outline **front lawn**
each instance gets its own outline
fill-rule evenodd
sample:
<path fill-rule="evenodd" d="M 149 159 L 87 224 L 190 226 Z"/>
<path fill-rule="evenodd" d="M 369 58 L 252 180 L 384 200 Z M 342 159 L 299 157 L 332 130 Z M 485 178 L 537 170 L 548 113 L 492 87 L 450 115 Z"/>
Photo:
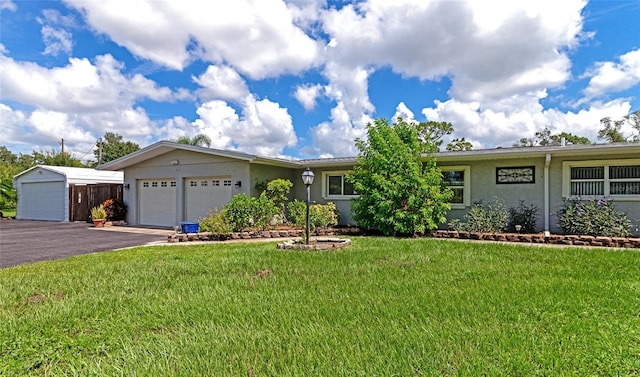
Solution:
<path fill-rule="evenodd" d="M 219 244 L 137 248 L 15 267 L 0 270 L 0 375 L 114 375 L 163 376 L 170 375 L 297 376 L 450 375 L 640 375 L 640 255 L 639 251 L 499 245 L 426 239 L 355 238 L 353 247 L 334 252 L 280 251 L 271 243 Z"/>

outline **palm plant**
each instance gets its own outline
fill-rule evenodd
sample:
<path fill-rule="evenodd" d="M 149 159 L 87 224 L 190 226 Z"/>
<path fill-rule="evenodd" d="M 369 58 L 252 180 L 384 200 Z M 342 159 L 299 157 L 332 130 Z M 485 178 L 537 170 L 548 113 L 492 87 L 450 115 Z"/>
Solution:
<path fill-rule="evenodd" d="M 197 134 L 191 138 L 188 136 L 180 136 L 176 141 L 177 143 L 198 146 L 205 146 L 210 147 L 211 143 L 211 141 L 210 137 L 204 134 Z"/>

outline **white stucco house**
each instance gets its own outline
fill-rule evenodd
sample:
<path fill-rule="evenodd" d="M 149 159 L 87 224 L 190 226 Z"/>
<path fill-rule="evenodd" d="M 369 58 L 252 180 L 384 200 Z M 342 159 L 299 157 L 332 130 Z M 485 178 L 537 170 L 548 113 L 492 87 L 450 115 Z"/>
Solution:
<path fill-rule="evenodd" d="M 345 224 L 352 223 L 349 201 L 357 195 L 343 177 L 356 163 L 356 157 L 298 160 L 286 160 L 162 141 L 98 167 L 99 170 L 124 171 L 124 201 L 129 205 L 128 220 L 129 224 L 172 227 L 183 221 L 195 221 L 214 209 L 219 209 L 237 193 L 257 194 L 256 183 L 277 178 L 290 179 L 294 184 L 291 198 L 306 199 L 306 189 L 301 179 L 302 171 L 308 167 L 314 171 L 316 179 L 311 188 L 311 199 L 318 203 L 334 202 L 341 213 L 340 223 Z M 564 199 L 572 196 L 613 198 L 617 208 L 626 212 L 632 221 L 640 220 L 640 143 L 615 143 L 609 144 L 575 145 L 546 147 L 504 148 L 457 152 L 441 152 L 436 154 L 437 163 L 455 194 L 449 219 L 461 218 L 475 201 L 491 202 L 495 197 L 503 198 L 507 207 L 516 207 L 521 200 L 539 207 L 538 231 L 559 232 L 556 214 Z"/>
<path fill-rule="evenodd" d="M 87 168 L 68 167 L 41 165 L 37 165 L 14 176 L 13 181 L 13 186 L 16 190 L 18 198 L 16 212 L 16 219 L 30 220 L 70 221 L 70 213 L 72 212 L 73 204 L 77 204 L 78 198 L 74 197 L 70 202 L 70 189 L 75 186 L 82 186 L 102 184 L 109 184 L 120 185 L 123 181 L 123 171 L 104 171 Z"/>

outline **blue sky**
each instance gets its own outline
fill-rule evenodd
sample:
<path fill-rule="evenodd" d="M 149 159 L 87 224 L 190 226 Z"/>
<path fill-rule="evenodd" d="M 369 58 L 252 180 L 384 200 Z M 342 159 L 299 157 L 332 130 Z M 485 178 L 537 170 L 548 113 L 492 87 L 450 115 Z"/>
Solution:
<path fill-rule="evenodd" d="M 80 0 L 52 1 L 0 0 L 0 143 L 16 153 L 30 153 L 34 150 L 60 150 L 60 140 L 65 139 L 65 150 L 82 159 L 91 159 L 96 140 L 109 131 L 144 146 L 160 140 L 205 133 L 212 138 L 214 148 L 239 150 L 264 156 L 299 158 L 356 155 L 353 139 L 364 136 L 366 124 L 379 117 L 452 122 L 455 132 L 452 136 L 472 141 L 475 149 L 505 147 L 546 127 L 587 137 L 596 142 L 601 117 L 621 118 L 640 107 L 640 0 L 586 2 L 582 0 L 536 1 L 363 0 L 359 1 L 284 0 L 185 1 L 134 0 L 101 2 Z"/>

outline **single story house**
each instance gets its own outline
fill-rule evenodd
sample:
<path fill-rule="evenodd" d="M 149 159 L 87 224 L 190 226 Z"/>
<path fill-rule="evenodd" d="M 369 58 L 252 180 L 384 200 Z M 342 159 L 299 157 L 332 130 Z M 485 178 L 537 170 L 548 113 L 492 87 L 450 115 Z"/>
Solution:
<path fill-rule="evenodd" d="M 319 203 L 334 202 L 341 214 L 340 224 L 353 224 L 350 213 L 350 200 L 358 195 L 343 178 L 356 163 L 356 157 L 297 160 L 288 160 L 161 141 L 118 159 L 102 165 L 98 169 L 124 172 L 124 201 L 129 205 L 128 220 L 130 224 L 172 227 L 183 221 L 195 221 L 214 209 L 219 209 L 237 193 L 257 195 L 256 183 L 277 178 L 288 179 L 294 183 L 292 198 L 305 199 L 307 190 L 301 179 L 302 172 L 308 167 L 314 171 L 316 179 L 311 188 L 311 200 Z M 517 206 L 521 200 L 539 207 L 538 231 L 559 233 L 556 214 L 566 197 L 611 197 L 618 209 L 627 212 L 629 220 L 636 221 L 640 219 L 640 144 L 632 143 L 602 144 L 490 149 L 454 152 L 439 152 L 435 156 L 449 186 L 455 193 L 448 219 L 462 218 L 473 203 L 480 200 L 487 203 L 498 197 L 503 199 L 507 208 Z"/>
<path fill-rule="evenodd" d="M 87 187 L 100 185 L 112 192 L 111 188 L 120 189 L 124 178 L 123 172 L 117 171 L 102 171 L 88 168 L 36 165 L 14 176 L 13 181 L 13 186 L 16 190 L 18 198 L 16 212 L 16 218 L 26 220 L 77 221 L 87 221 L 86 213 L 92 204 L 90 199 L 85 193 Z M 73 217 L 77 212 L 78 218 Z"/>

